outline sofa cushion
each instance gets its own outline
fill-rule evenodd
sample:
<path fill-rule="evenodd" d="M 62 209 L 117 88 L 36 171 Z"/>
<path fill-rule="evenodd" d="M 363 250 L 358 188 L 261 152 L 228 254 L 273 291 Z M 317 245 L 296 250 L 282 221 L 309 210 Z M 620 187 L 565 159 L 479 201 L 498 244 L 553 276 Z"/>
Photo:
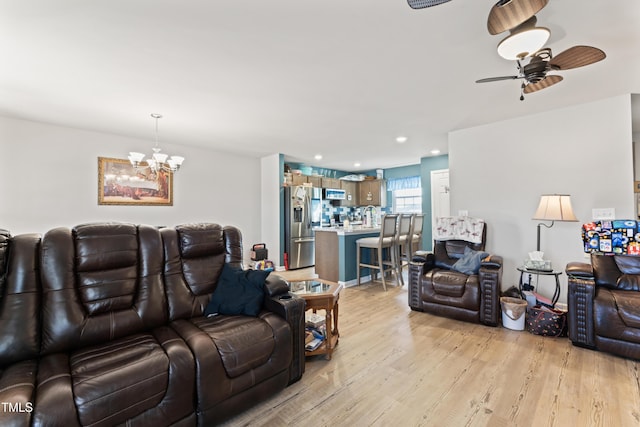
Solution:
<path fill-rule="evenodd" d="M 455 262 L 451 268 L 454 270 L 467 275 L 477 274 L 480 268 L 482 260 L 489 255 L 487 252 L 480 251 L 476 251 L 468 247 L 465 247 L 463 256 Z"/>
<path fill-rule="evenodd" d="M 233 378 L 237 377 L 268 362 L 274 353 L 275 343 L 273 331 L 268 323 L 258 318 L 239 316 L 218 316 L 211 318 L 197 318 L 192 320 L 193 324 L 208 335 L 214 343 L 228 377 Z"/>
<path fill-rule="evenodd" d="M 458 272 L 443 270 L 441 270 L 434 273 L 432 277 L 432 284 L 434 289 L 437 294 L 446 296 L 459 298 L 464 294 L 467 280 L 468 279 L 467 275 Z"/>
<path fill-rule="evenodd" d="M 640 310 L 637 308 L 640 307 L 640 292 L 613 292 L 612 294 L 615 300 L 620 318 L 625 325 L 632 328 L 640 329 Z"/>
<path fill-rule="evenodd" d="M 258 270 L 244 270 L 232 267 L 226 263 L 225 265 L 216 288 L 208 305 L 205 310 L 205 315 L 216 314 L 257 316 L 260 311 L 263 304 L 264 296 L 264 285 L 266 278 L 270 273 L 270 271 Z"/>
<path fill-rule="evenodd" d="M 151 334 L 137 334 L 102 345 L 86 348 L 71 354 L 70 365 L 74 399 L 82 425 L 114 425 L 119 424 L 149 409 L 156 408 L 167 392 L 169 371 L 169 357 Z"/>
<path fill-rule="evenodd" d="M 606 288 L 599 288 L 594 299 L 594 327 L 596 335 L 613 339 L 636 343 L 640 343 L 640 314 L 637 309 L 640 305 L 640 292 L 630 291 L 611 290 Z"/>
<path fill-rule="evenodd" d="M 640 291 L 640 275 L 632 274 L 634 275 L 628 274 L 624 274 L 618 278 L 617 283 L 617 289 L 621 290 L 636 291 Z"/>

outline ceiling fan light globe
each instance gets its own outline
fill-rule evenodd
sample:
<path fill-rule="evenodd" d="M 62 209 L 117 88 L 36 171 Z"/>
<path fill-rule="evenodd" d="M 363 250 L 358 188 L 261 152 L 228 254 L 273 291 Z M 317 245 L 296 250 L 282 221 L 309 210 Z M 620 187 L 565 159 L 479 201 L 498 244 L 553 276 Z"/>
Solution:
<path fill-rule="evenodd" d="M 520 60 L 525 58 L 534 54 L 544 46 L 550 37 L 550 32 L 547 28 L 541 27 L 536 27 L 514 33 L 504 39 L 498 44 L 497 49 L 498 54 L 505 59 L 510 60 Z"/>

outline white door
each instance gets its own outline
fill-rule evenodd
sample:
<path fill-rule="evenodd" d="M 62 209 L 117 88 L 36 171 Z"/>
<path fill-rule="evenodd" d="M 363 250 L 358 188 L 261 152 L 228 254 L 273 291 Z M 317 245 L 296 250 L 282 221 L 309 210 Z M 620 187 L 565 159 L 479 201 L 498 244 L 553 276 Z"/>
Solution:
<path fill-rule="evenodd" d="M 437 170 L 431 171 L 431 202 L 432 224 L 432 236 L 434 231 L 433 229 L 435 225 L 435 218 L 450 216 L 450 198 L 449 175 L 449 169 Z"/>

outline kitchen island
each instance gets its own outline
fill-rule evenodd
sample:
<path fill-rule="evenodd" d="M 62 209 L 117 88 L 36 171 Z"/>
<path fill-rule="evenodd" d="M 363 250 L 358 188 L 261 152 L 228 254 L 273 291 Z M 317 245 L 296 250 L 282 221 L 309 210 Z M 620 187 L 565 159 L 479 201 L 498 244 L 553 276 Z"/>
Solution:
<path fill-rule="evenodd" d="M 320 279 L 347 285 L 355 284 L 357 280 L 357 248 L 356 241 L 361 238 L 366 237 L 378 237 L 380 233 L 380 227 L 376 228 L 357 226 L 353 226 L 348 228 L 342 227 L 318 227 L 314 228 L 315 234 L 315 271 Z M 363 251 L 363 263 L 368 259 L 367 251 Z M 363 271 L 363 275 L 370 274 Z"/>

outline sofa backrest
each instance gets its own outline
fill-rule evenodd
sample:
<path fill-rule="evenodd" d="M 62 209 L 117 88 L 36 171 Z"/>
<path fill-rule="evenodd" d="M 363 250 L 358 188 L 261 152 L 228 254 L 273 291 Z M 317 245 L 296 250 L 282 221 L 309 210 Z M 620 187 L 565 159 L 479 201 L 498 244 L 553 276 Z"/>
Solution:
<path fill-rule="evenodd" d="M 462 240 L 434 240 L 434 249 L 435 267 L 442 268 L 450 269 L 464 254 L 465 247 L 468 247 L 476 251 L 484 251 L 486 239 L 486 223 L 482 230 L 481 243 L 473 243 Z"/>
<path fill-rule="evenodd" d="M 640 257 L 631 255 L 600 255 L 591 253 L 591 263 L 593 268 L 596 285 L 606 287 L 612 289 L 629 290 L 640 291 Z"/>
<path fill-rule="evenodd" d="M 167 308 L 162 275 L 163 265 L 162 241 L 158 229 L 152 226 L 117 223 L 97 223 L 80 225 L 73 228 L 56 228 L 46 233 L 42 240 L 41 260 L 42 266 L 41 276 L 43 292 L 42 313 L 42 350 L 44 354 L 73 349 L 105 342 L 160 326 L 167 322 Z"/>
<path fill-rule="evenodd" d="M 4 366 L 17 361 L 37 358 L 40 347 L 40 329 L 39 325 L 40 307 L 39 258 L 40 236 L 36 234 L 26 234 L 11 237 L 7 230 L 0 230 L 0 366 Z"/>
<path fill-rule="evenodd" d="M 172 320 L 202 316 L 212 294 L 215 289 L 225 263 L 238 267 L 242 267 L 242 240 L 240 231 L 234 227 L 223 227 L 217 224 L 205 223 L 187 224 L 161 230 L 165 255 L 165 282 L 169 311 L 169 318 Z"/>

